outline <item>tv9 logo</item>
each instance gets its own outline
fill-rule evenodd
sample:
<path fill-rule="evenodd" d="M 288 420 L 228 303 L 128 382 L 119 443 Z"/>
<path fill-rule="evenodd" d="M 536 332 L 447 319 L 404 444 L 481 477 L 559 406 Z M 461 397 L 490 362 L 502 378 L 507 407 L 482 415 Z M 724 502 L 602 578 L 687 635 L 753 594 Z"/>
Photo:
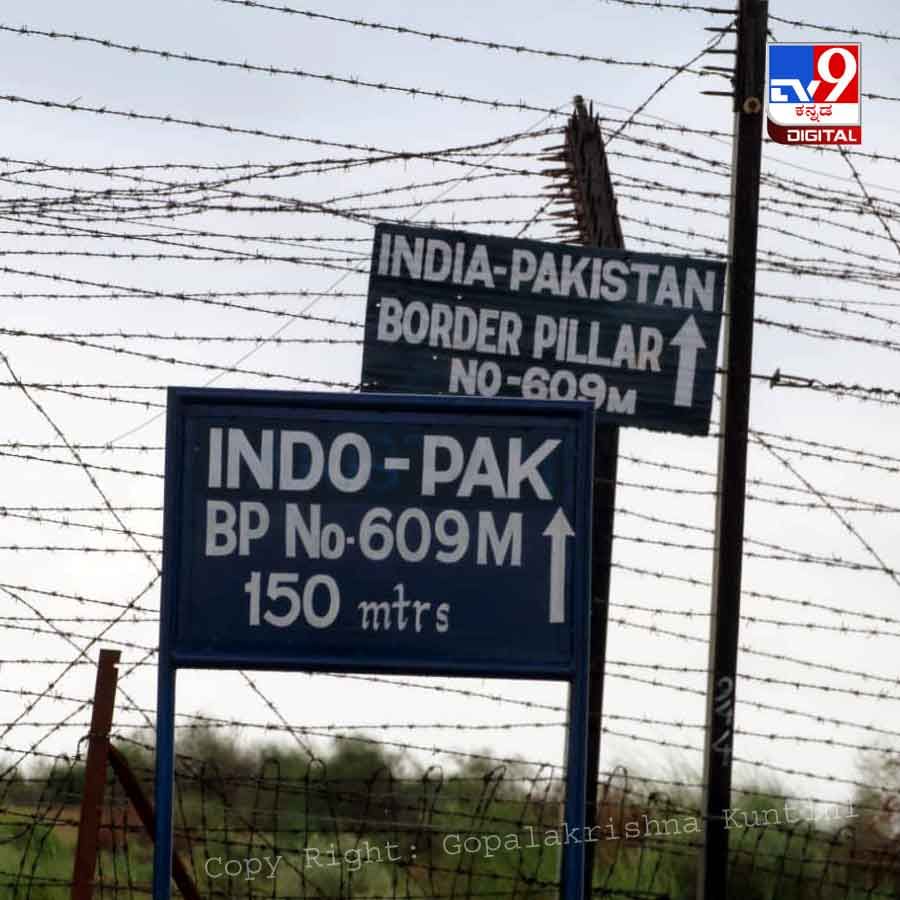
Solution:
<path fill-rule="evenodd" d="M 767 125 L 769 136 L 778 143 L 816 145 L 861 143 L 860 44 L 768 44 Z"/>

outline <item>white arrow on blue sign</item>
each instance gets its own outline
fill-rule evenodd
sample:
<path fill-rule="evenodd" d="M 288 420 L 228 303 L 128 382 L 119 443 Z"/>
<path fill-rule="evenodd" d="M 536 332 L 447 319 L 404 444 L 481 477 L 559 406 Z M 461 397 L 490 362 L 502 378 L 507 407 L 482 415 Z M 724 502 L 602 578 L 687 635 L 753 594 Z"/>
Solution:
<path fill-rule="evenodd" d="M 565 586 L 566 564 L 566 540 L 575 534 L 561 506 L 542 533 L 545 537 L 549 537 L 551 542 L 550 561 L 550 577 L 549 622 L 554 623 L 561 623 L 565 621 Z"/>

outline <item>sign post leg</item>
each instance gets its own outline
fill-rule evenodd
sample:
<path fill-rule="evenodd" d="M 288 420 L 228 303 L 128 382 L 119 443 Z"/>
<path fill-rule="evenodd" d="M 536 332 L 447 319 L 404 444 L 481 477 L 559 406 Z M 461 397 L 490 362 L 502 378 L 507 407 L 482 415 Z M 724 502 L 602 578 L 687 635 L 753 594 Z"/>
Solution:
<path fill-rule="evenodd" d="M 169 900 L 171 884 L 173 837 L 174 737 L 175 683 L 176 673 L 162 645 L 159 656 L 157 706 L 155 784 L 155 808 L 156 814 L 153 877 L 153 900 Z"/>
<path fill-rule="evenodd" d="M 570 843 L 566 831 L 561 874 L 561 897 L 565 900 L 580 900 L 585 890 L 585 848 L 590 845 L 584 843 L 585 829 L 593 823 L 585 818 L 585 793 L 587 777 L 587 750 L 584 725 L 588 712 L 588 683 L 585 677 L 576 677 L 570 682 L 568 720 L 569 724 L 566 753 L 567 787 L 564 827 L 576 832 L 576 839 Z"/>

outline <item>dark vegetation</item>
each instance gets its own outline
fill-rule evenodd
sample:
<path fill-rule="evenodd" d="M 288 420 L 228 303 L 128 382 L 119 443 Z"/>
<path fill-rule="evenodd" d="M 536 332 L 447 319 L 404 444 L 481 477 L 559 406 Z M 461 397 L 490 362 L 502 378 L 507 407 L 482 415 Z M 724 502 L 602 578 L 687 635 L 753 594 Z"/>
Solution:
<path fill-rule="evenodd" d="M 204 896 L 253 898 L 518 897 L 545 900 L 557 897 L 559 845 L 567 839 L 562 824 L 562 787 L 558 770 L 501 764 L 473 755 L 451 771 L 424 766 L 358 734 L 341 739 L 315 757 L 287 743 L 245 744 L 230 732 L 204 727 L 185 730 L 179 743 L 176 786 L 176 846 Z M 737 827 L 731 837 L 735 900 L 856 900 L 900 897 L 900 841 L 892 834 L 891 804 L 876 791 L 858 791 L 854 818 L 809 819 L 807 810 L 795 811 L 791 825 L 783 813 L 785 801 L 777 784 L 735 795 Z M 694 895 L 696 848 L 700 838 L 696 796 L 686 789 L 664 792 L 620 769 L 601 789 L 600 832 L 595 832 L 597 896 L 690 900 Z M 8 774 L 0 783 L 0 897 L 12 900 L 68 899 L 84 767 L 63 760 L 48 760 Z M 107 787 L 95 897 L 147 897 L 151 877 L 152 845 L 112 777 Z M 153 752 L 146 735 L 136 734 L 115 740 L 151 797 Z M 242 872 L 229 878 L 223 870 L 226 860 L 241 860 Z M 258 871 L 248 878 L 247 859 L 259 860 Z M 844 805 L 824 811 L 844 816 L 852 812 Z M 890 765 L 876 773 L 898 780 Z"/>

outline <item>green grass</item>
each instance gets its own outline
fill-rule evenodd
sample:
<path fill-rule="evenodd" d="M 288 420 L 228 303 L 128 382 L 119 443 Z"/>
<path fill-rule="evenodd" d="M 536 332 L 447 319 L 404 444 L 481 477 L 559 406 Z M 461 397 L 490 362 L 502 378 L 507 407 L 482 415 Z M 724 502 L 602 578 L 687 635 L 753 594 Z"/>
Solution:
<path fill-rule="evenodd" d="M 312 765 L 301 753 L 282 747 L 244 748 L 231 736 L 209 731 L 191 734 L 192 777 L 181 778 L 176 806 L 179 829 L 189 826 L 192 843 L 179 839 L 179 851 L 193 873 L 202 896 L 291 897 L 344 898 L 443 894 L 500 896 L 515 883 L 530 882 L 530 900 L 555 900 L 561 851 L 558 846 L 528 847 L 528 823 L 538 835 L 558 827 L 559 794 L 530 796 L 525 769 L 494 770 L 475 762 L 452 774 L 425 772 L 369 743 L 339 742 L 335 751 Z M 780 787 L 774 783 L 743 794 L 736 806 L 747 815 L 746 826 L 731 830 L 732 900 L 867 900 L 900 896 L 900 871 L 894 846 L 893 863 L 866 854 L 880 847 L 839 829 L 841 822 L 784 827 L 765 811 L 779 808 Z M 596 842 L 595 888 L 674 900 L 694 900 L 699 833 L 688 823 L 699 798 L 687 792 L 656 796 L 639 805 L 612 785 L 605 795 L 599 824 L 614 826 Z M 34 770 L 27 779 L 0 785 L 0 897 L 6 900 L 61 900 L 69 896 L 76 836 L 74 826 L 34 824 L 37 811 L 50 809 L 49 818 L 76 819 L 81 770 Z M 147 887 L 152 879 L 152 844 L 139 829 L 112 837 L 104 831 L 97 875 L 105 881 Z M 208 860 L 280 857 L 273 880 L 266 865 L 251 881 L 245 874 L 216 879 L 204 870 Z M 454 853 L 441 839 L 451 834 L 481 836 L 476 853 Z M 518 835 L 520 848 L 486 851 L 485 834 Z M 146 781 L 152 758 L 146 750 L 130 748 L 131 764 Z M 67 804 L 49 802 L 58 794 Z M 858 865 L 846 866 L 852 852 Z M 364 861 L 366 843 L 374 849 Z M 339 865 L 328 854 L 333 846 Z M 638 829 L 628 836 L 628 822 Z M 306 849 L 319 851 L 318 861 Z"/>

